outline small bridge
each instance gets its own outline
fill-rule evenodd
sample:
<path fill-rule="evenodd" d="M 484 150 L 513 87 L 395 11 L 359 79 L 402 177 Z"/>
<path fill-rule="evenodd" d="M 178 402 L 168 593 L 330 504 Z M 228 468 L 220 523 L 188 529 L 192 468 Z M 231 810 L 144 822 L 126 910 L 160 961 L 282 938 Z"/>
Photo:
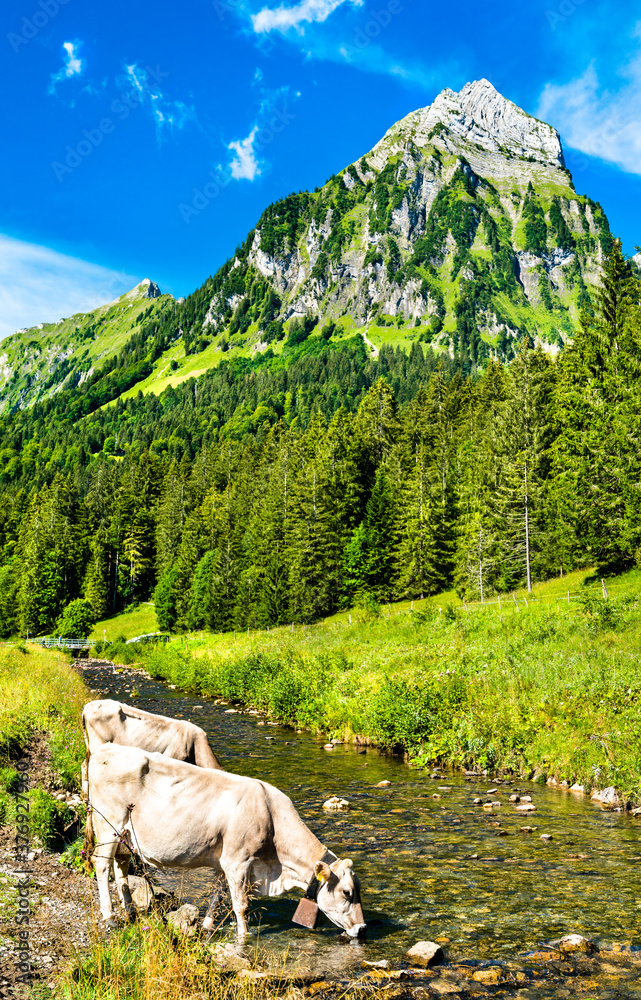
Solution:
<path fill-rule="evenodd" d="M 91 641 L 87 639 L 56 637 L 42 637 L 40 638 L 34 638 L 30 640 L 46 648 L 54 648 L 78 650 L 87 649 L 91 646 Z"/>

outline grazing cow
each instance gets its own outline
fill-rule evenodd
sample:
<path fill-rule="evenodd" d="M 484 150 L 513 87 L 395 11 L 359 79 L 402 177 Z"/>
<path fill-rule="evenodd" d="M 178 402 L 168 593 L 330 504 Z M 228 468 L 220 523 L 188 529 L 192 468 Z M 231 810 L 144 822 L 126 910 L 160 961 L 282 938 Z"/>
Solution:
<path fill-rule="evenodd" d="M 106 743 L 113 743 L 123 746 L 130 746 L 151 752 L 155 752 L 205 768 L 223 770 L 220 763 L 209 746 L 206 733 L 201 728 L 186 720 L 178 720 L 152 714 L 116 701 L 107 699 L 88 702 L 84 707 L 82 721 L 88 755 Z"/>
<path fill-rule="evenodd" d="M 154 753 L 105 743 L 91 754 L 89 762 L 89 793 L 97 845 L 93 858 L 99 890 L 101 913 L 108 925 L 113 925 L 113 911 L 108 882 L 112 862 L 119 896 L 128 914 L 132 908 L 125 867 L 116 856 L 117 844 L 127 841 L 145 862 L 157 868 L 186 868 L 209 867 L 225 873 L 240 936 L 247 934 L 247 910 L 249 893 L 273 897 L 298 886 L 315 896 L 318 908 L 353 939 L 364 933 L 366 927 L 361 906 L 359 882 L 350 860 L 340 860 L 325 848 L 302 821 L 288 796 L 266 782 L 221 771 L 207 770 Z M 202 926 L 206 929 L 213 927 L 214 898 Z"/>

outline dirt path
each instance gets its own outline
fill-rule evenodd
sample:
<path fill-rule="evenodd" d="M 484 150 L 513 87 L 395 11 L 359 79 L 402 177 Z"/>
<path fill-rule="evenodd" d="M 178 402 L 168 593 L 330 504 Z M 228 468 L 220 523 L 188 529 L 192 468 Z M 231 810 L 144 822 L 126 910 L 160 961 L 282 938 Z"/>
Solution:
<path fill-rule="evenodd" d="M 379 349 L 368 337 L 366 333 L 363 333 L 363 338 L 367 346 L 371 349 L 373 358 L 376 359 L 379 355 Z"/>

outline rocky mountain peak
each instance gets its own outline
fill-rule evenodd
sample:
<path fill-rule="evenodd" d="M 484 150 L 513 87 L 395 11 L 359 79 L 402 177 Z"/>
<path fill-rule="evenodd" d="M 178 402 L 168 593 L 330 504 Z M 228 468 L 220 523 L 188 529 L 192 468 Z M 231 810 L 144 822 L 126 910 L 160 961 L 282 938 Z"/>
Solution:
<path fill-rule="evenodd" d="M 564 168 L 565 164 L 559 134 L 553 127 L 532 117 L 500 94 L 489 81 L 483 79 L 466 84 L 459 93 L 446 87 L 436 98 L 432 104 L 411 114 L 391 128 L 383 139 L 372 151 L 372 161 L 377 167 L 410 139 L 420 148 L 430 144 L 445 146 L 449 152 L 473 153 L 482 151 L 534 161 L 553 167 Z"/>
<path fill-rule="evenodd" d="M 161 291 L 158 285 L 147 278 L 139 284 L 138 288 L 145 298 L 157 298 L 161 296 Z"/>

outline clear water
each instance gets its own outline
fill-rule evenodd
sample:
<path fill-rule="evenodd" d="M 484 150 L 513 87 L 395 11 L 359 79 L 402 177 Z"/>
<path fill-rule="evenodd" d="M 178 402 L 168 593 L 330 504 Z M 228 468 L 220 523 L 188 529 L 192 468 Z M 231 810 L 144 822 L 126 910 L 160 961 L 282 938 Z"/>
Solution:
<path fill-rule="evenodd" d="M 520 781 L 502 784 L 455 773 L 416 771 L 393 757 L 344 745 L 325 751 L 324 740 L 265 722 L 259 715 L 227 713 L 229 706 L 186 695 L 143 677 L 91 669 L 86 680 L 98 692 L 152 712 L 190 719 L 205 729 L 216 753 L 227 770 L 267 780 L 289 794 L 309 828 L 339 857 L 351 857 L 360 876 L 368 933 L 365 943 L 345 943 L 338 930 L 321 917 L 316 933 L 298 930 L 290 922 L 300 892 L 252 904 L 252 950 L 258 948 L 264 959 L 303 967 L 322 977 L 343 978 L 361 966 L 361 960 L 400 962 L 407 948 L 419 940 L 439 940 L 447 954 L 448 968 L 430 974 L 424 985 L 468 983 L 469 963 L 498 962 L 506 969 L 527 971 L 527 981 L 519 991 L 519 997 L 641 997 L 641 954 L 634 950 L 641 942 L 641 822 L 620 813 L 605 812 L 582 796 Z M 571 932 L 596 940 L 601 949 L 598 959 L 546 962 L 526 955 Z M 159 883 L 181 891 L 184 900 L 205 906 L 213 883 L 212 872 L 201 870 L 189 873 L 162 873 Z M 537 812 L 521 815 L 507 799 L 517 789 L 532 796 Z M 321 804 L 333 794 L 349 800 L 350 812 L 327 813 Z M 473 803 L 474 797 L 501 803 L 490 812 Z M 520 832 L 523 826 L 535 827 L 532 833 Z M 386 779 L 390 787 L 375 787 Z M 473 983 L 480 993 L 488 989 Z"/>

